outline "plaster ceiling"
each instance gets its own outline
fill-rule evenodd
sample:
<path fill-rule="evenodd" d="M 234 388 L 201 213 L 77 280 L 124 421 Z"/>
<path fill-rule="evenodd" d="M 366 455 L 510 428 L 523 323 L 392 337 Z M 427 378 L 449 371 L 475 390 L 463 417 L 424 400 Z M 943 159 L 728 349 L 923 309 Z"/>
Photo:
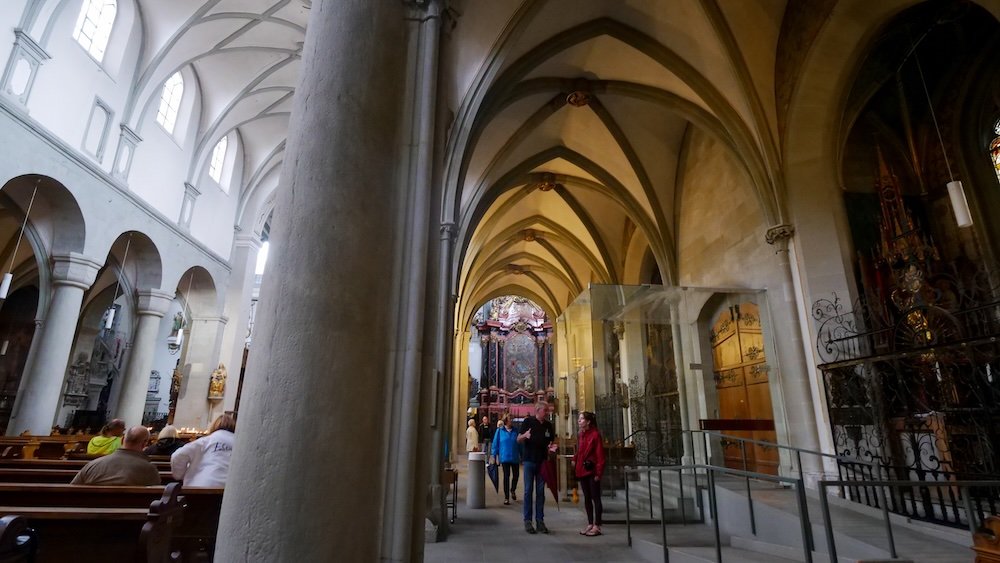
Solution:
<path fill-rule="evenodd" d="M 255 182 L 267 177 L 268 171 L 282 162 L 292 98 L 297 83 L 310 0 L 136 0 L 142 19 L 145 41 L 140 62 L 138 86 L 141 92 L 139 107 L 156 98 L 163 81 L 177 70 L 189 66 L 196 75 L 201 96 L 201 113 L 190 176 L 196 177 L 220 138 L 235 131 L 243 148 L 243 174 L 239 181 L 241 210 L 254 192 Z"/>

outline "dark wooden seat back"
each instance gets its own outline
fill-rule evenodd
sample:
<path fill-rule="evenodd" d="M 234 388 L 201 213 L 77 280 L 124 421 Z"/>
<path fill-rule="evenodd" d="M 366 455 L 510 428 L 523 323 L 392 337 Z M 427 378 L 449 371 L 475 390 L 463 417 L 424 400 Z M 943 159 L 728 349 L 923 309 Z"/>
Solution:
<path fill-rule="evenodd" d="M 139 542 L 136 555 L 136 563 L 173 563 L 180 560 L 180 554 L 171 552 L 171 543 L 175 530 L 181 522 L 183 511 L 183 507 L 179 499 L 181 487 L 180 483 L 171 483 L 165 487 L 162 497 L 151 504 L 146 522 L 143 526 L 139 536 Z"/>
<path fill-rule="evenodd" d="M 0 519 L 0 563 L 28 563 L 32 561 L 37 547 L 37 540 L 33 531 L 28 526 L 27 520 L 19 516 L 6 516 Z"/>

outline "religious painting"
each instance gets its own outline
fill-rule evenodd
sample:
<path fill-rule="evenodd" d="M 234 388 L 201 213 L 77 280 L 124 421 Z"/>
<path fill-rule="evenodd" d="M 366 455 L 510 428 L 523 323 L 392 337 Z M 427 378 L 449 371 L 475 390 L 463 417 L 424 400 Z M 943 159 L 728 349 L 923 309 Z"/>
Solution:
<path fill-rule="evenodd" d="M 507 338 L 504 348 L 505 362 L 504 379 L 504 390 L 513 391 L 521 389 L 527 391 L 534 391 L 536 387 L 537 371 L 537 352 L 534 336 L 523 333 L 515 333 Z"/>

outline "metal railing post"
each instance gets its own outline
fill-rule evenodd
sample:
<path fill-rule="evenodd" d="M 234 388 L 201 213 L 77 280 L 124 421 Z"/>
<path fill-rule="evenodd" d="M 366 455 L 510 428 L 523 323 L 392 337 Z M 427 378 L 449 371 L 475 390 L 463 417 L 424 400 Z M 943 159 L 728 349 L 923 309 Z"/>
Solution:
<path fill-rule="evenodd" d="M 814 544 L 812 535 L 811 522 L 809 517 L 808 508 L 804 485 L 804 483 L 801 479 L 795 484 L 797 497 L 799 508 L 799 515 L 802 537 L 805 561 L 807 563 L 812 563 L 812 553 L 814 549 Z M 831 555 L 831 563 L 835 562 Z"/>
<path fill-rule="evenodd" d="M 650 520 L 654 519 L 653 518 L 652 489 L 652 484 L 651 473 L 647 473 L 647 490 L 648 494 L 649 516 Z"/>
<path fill-rule="evenodd" d="M 630 506 L 630 499 L 628 481 L 628 473 L 626 472 L 624 473 L 625 479 L 625 484 L 624 486 L 625 490 L 626 510 L 626 522 L 627 542 L 629 547 L 633 546 L 632 545 L 631 529 Z"/>
<path fill-rule="evenodd" d="M 663 549 L 664 562 L 669 563 L 669 554 L 667 544 L 666 530 L 665 513 L 663 490 L 662 468 L 658 472 L 659 495 L 660 499 L 660 512 L 661 534 Z"/>
<path fill-rule="evenodd" d="M 977 530 L 976 517 L 970 493 L 968 487 L 960 487 L 960 492 L 963 496 L 967 514 L 967 519 L 970 531 L 974 536 Z"/>
<path fill-rule="evenodd" d="M 823 513 L 825 529 L 827 541 L 827 551 L 829 555 L 829 559 L 832 563 L 837 561 L 837 555 L 833 528 L 828 501 L 826 497 L 826 483 L 823 481 L 819 481 L 818 486 L 821 508 Z"/>
<path fill-rule="evenodd" d="M 747 494 L 749 517 L 752 535 L 757 536 L 757 529 L 754 509 L 751 492 L 750 478 L 748 474 L 745 478 L 745 486 Z M 740 443 L 742 462 L 744 472 L 748 471 L 745 442 L 741 440 Z"/>
<path fill-rule="evenodd" d="M 720 529 L 719 518 L 717 507 L 717 502 L 715 486 L 715 478 L 714 471 L 711 467 L 707 468 L 708 476 L 709 498 L 710 506 L 713 522 L 717 563 L 722 563 L 722 555 Z"/>
<path fill-rule="evenodd" d="M 804 482 L 804 473 L 802 463 L 801 454 L 801 450 L 795 450 L 796 458 L 797 472 L 798 470 L 799 480 Z"/>
<path fill-rule="evenodd" d="M 879 485 L 876 489 L 878 500 L 881 505 L 889 547 L 890 554 L 893 559 L 897 558 L 896 548 L 890 520 L 890 518 L 883 487 Z"/>
<path fill-rule="evenodd" d="M 679 469 L 677 473 L 678 475 L 679 497 L 679 504 L 682 521 L 682 525 L 686 525 L 686 512 L 684 500 L 685 500 L 684 492 L 683 475 L 683 469 Z"/>

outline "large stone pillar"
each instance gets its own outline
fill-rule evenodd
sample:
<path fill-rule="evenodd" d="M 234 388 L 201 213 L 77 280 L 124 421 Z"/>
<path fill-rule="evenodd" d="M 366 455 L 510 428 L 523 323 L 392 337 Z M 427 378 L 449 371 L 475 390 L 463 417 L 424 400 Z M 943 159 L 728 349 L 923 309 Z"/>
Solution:
<path fill-rule="evenodd" d="M 49 434 L 60 406 L 64 380 L 80 314 L 84 293 L 93 283 L 102 263 L 76 253 L 54 257 L 53 274 L 53 293 L 42 332 L 36 337 L 40 339 L 36 356 L 24 386 L 17 418 L 11 422 L 15 435 L 27 430 L 34 434 Z"/>
<path fill-rule="evenodd" d="M 132 343 L 131 356 L 126 370 L 116 416 L 124 420 L 128 426 L 141 424 L 149 385 L 150 373 L 154 360 L 160 324 L 164 315 L 170 308 L 174 294 L 156 289 L 138 291 L 137 318 L 137 326 Z"/>
<path fill-rule="evenodd" d="M 206 429 L 217 415 L 222 414 L 221 401 L 212 402 L 208 400 L 209 385 L 213 371 L 217 368 L 223 330 L 227 323 L 225 317 L 192 317 L 187 349 L 182 369 L 184 374 L 177 402 L 173 423 L 180 428 L 187 427 Z M 236 385 L 227 380 L 227 390 L 230 384 Z"/>
<path fill-rule="evenodd" d="M 255 271 L 258 254 L 262 244 L 259 236 L 252 234 L 238 234 L 235 238 L 233 250 L 230 262 L 232 268 L 227 290 L 224 313 L 228 320 L 222 339 L 221 358 L 228 370 L 230 378 L 227 384 L 223 406 L 226 411 L 234 410 L 238 388 L 238 381 L 249 324 L 249 313 L 256 276 Z"/>
<path fill-rule="evenodd" d="M 814 450 L 819 450 L 819 444 L 813 395 L 813 376 L 807 360 L 798 311 L 792 267 L 789 257 L 789 243 L 795 229 L 789 225 L 779 225 L 767 230 L 766 241 L 775 246 L 781 272 L 784 278 L 779 291 L 769 291 L 767 297 L 774 324 L 773 330 L 775 350 L 778 356 L 780 397 L 787 419 L 787 445 Z M 821 470 L 823 464 L 814 456 L 803 456 L 802 460 L 805 471 L 815 474 Z M 783 441 L 779 434 L 778 441 Z"/>
<path fill-rule="evenodd" d="M 244 388 L 232 467 L 221 513 L 216 558 L 220 561 L 383 561 L 383 504 L 387 475 L 387 397 L 392 397 L 386 344 L 398 312 L 399 270 L 402 266 L 401 222 L 408 210 L 401 206 L 397 154 L 406 57 L 405 6 L 400 1 L 326 0 L 313 2 L 290 127 L 287 152 L 271 236 L 271 273 L 263 284 L 256 332 Z"/>

